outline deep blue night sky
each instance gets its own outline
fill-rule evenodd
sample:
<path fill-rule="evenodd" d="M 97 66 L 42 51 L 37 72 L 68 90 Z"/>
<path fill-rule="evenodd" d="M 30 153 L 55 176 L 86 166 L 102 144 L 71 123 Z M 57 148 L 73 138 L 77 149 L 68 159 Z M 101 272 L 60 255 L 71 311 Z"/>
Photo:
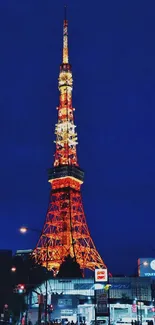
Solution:
<path fill-rule="evenodd" d="M 68 0 L 69 38 L 69 47 L 70 61 L 72 65 L 74 82 L 73 105 L 76 109 L 75 116 L 79 141 L 78 152 L 80 166 L 85 172 L 85 181 L 82 189 L 85 212 L 90 231 L 98 250 L 112 273 L 133 273 L 136 266 L 136 258 L 154 256 L 155 212 L 155 1 L 114 0 L 108 1 Z M 52 167 L 54 150 L 54 126 L 57 120 L 58 92 L 57 88 L 59 68 L 61 61 L 63 12 L 64 0 L 0 0 L 0 7 L 0 199 L 0 211 L 1 225 L 0 248 L 10 248 L 15 249 L 33 248 L 38 236 L 31 232 L 24 236 L 19 234 L 18 228 L 24 224 L 30 227 L 42 228 L 48 205 L 50 187 L 47 181 L 47 168 Z"/>

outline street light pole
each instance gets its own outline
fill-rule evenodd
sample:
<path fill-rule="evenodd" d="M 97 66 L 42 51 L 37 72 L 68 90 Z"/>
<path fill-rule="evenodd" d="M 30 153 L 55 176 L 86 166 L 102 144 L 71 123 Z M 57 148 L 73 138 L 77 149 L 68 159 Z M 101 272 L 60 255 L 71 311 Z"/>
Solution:
<path fill-rule="evenodd" d="M 45 325 L 47 324 L 47 311 L 48 295 L 48 281 L 47 277 L 48 271 L 48 262 L 49 244 L 47 241 L 46 250 L 46 273 L 45 288 Z M 22 227 L 19 229 L 21 233 L 25 234 L 28 230 L 39 233 L 41 233 L 41 230 L 33 228 L 26 227 Z M 45 234 L 44 236 L 48 239 L 48 238 Z"/>
<path fill-rule="evenodd" d="M 27 290 L 29 286 L 30 282 L 29 279 L 29 275 L 28 273 L 27 279 L 27 283 L 25 283 L 26 291 L 27 295 L 26 296 L 27 300 L 26 298 L 26 309 L 25 320 L 25 324 L 27 325 L 28 323 L 28 315 L 29 303 L 29 299 L 28 290 Z M 17 270 L 15 266 L 12 266 L 11 270 L 12 274 L 13 272 L 15 275 Z"/>
<path fill-rule="evenodd" d="M 136 296 L 137 306 L 137 319 L 138 325 L 140 321 L 140 324 L 142 325 L 142 314 L 141 301 L 141 297 L 142 299 L 141 294 L 141 284 L 139 288 L 140 290 L 139 298 L 140 302 L 139 300 L 140 304 L 140 309 L 138 307 L 138 288 L 137 284 L 138 284 L 136 280 L 136 294 L 137 298 Z M 141 265 L 148 266 L 148 262 L 146 261 L 141 262 L 143 263 L 138 264 L 138 270 L 136 266 L 136 277 L 138 277 L 138 274 L 139 268 Z M 140 311 L 140 314 L 139 312 Z"/>
<path fill-rule="evenodd" d="M 27 290 L 27 308 L 25 318 L 25 324 L 27 325 L 28 323 L 28 318 L 29 304 L 29 294 Z M 27 287 L 28 287 L 30 283 L 30 278 L 28 273 L 27 282 Z"/>

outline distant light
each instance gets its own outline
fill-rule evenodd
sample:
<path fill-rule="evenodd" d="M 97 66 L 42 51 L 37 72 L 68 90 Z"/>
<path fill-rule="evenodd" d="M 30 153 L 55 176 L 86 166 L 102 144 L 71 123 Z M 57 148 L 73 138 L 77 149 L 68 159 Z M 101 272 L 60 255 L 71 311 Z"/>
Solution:
<path fill-rule="evenodd" d="M 26 233 L 28 230 L 28 228 L 26 227 L 22 227 L 18 230 L 22 233 Z"/>
<path fill-rule="evenodd" d="M 12 267 L 11 270 L 12 272 L 16 272 L 16 267 Z"/>
<path fill-rule="evenodd" d="M 4 307 L 6 310 L 8 308 L 8 304 L 5 304 Z"/>

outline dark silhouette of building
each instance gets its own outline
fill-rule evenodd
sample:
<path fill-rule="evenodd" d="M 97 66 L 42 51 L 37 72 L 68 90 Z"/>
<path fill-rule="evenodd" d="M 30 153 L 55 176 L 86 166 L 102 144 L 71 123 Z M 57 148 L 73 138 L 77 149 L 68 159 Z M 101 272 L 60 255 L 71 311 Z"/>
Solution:
<path fill-rule="evenodd" d="M 11 273 L 12 259 L 12 251 L 10 250 L 0 250 L 0 311 L 2 314 L 4 307 L 5 304 L 9 305 L 9 300 L 10 300 L 9 296 L 11 295 L 12 289 Z"/>

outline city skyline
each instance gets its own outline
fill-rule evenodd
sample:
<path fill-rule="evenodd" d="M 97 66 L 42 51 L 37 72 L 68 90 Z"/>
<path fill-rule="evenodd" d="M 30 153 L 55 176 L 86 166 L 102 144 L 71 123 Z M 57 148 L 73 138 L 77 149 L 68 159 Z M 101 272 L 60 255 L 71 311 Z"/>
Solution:
<path fill-rule="evenodd" d="M 73 105 L 76 109 L 75 120 L 79 140 L 78 151 L 78 160 L 85 173 L 85 181 L 82 191 L 87 222 L 96 247 L 112 273 L 134 273 L 137 258 L 153 256 L 154 217 L 155 169 L 154 141 L 155 137 L 154 122 L 154 109 L 155 100 L 154 89 L 155 65 L 154 61 L 155 49 L 153 38 L 155 27 L 153 12 L 155 5 L 145 8 L 145 2 L 141 1 L 141 11 L 138 4 L 120 2 L 117 6 L 113 0 L 113 11 L 108 4 L 99 1 L 99 7 L 89 4 L 89 15 L 87 15 L 87 0 L 80 11 L 82 2 L 74 3 L 68 1 L 69 35 L 69 45 L 70 59 L 73 69 L 74 86 L 73 95 Z M 25 1 L 23 4 L 17 3 L 9 7 L 2 2 L 1 22 L 2 26 L 1 73 L 0 80 L 1 128 L 0 133 L 2 158 L 0 168 L 1 172 L 0 203 L 2 234 L 0 240 L 0 248 L 24 249 L 34 247 L 38 238 L 36 234 L 29 233 L 22 237 L 17 230 L 22 225 L 41 229 L 45 219 L 50 189 L 47 179 L 47 169 L 52 166 L 55 147 L 54 127 L 57 120 L 56 109 L 58 102 L 57 81 L 61 59 L 63 0 L 58 4 Z"/>

